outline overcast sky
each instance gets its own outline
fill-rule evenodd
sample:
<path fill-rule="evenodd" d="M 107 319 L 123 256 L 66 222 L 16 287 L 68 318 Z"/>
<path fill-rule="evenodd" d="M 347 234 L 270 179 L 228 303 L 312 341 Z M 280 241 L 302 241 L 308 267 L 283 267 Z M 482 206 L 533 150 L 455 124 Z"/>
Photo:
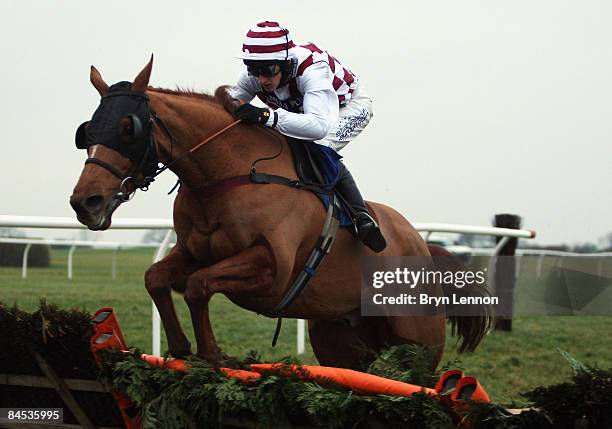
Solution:
<path fill-rule="evenodd" d="M 612 230 L 612 25 L 612 3 L 608 1 L 483 1 L 273 2 L 269 1 L 103 2 L 0 1 L 0 122 L 3 127 L 0 214 L 55 216 L 74 216 L 68 201 L 86 156 L 74 147 L 75 126 L 90 118 L 100 98 L 89 82 L 89 66 L 94 63 L 108 83 L 133 79 L 153 52 L 155 56 L 151 85 L 212 91 L 219 85 L 235 82 L 242 63 L 235 58 L 248 28 L 261 20 L 278 20 L 290 30 L 296 42 L 317 42 L 357 74 L 374 100 L 374 118 L 364 133 L 342 152 L 367 199 L 392 205 L 412 221 L 488 225 L 494 213 L 509 212 L 521 215 L 527 228 L 538 230 L 539 243 L 595 241 Z M 173 198 L 166 195 L 176 178 L 167 173 L 146 193 L 140 193 L 116 212 L 115 217 L 170 217 Z M 91 237 L 123 238 L 126 232 L 95 233 Z M 69 234 L 54 230 L 52 237 Z"/>

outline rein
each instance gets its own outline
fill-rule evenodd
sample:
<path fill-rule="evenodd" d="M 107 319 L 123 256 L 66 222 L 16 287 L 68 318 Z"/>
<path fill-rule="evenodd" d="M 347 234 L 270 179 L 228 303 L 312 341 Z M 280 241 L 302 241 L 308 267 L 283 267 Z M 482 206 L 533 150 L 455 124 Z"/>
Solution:
<path fill-rule="evenodd" d="M 215 195 L 226 192 L 236 187 L 251 184 L 264 184 L 275 183 L 297 188 L 302 188 L 316 192 L 320 192 L 320 188 L 316 186 L 310 186 L 298 180 L 293 180 L 278 176 L 268 175 L 264 173 L 257 173 L 256 166 L 259 162 L 278 158 L 283 153 L 283 146 L 279 143 L 279 147 L 278 152 L 271 156 L 256 159 L 251 165 L 250 173 L 247 175 L 236 176 L 214 183 L 203 188 L 194 189 L 180 188 L 179 192 L 194 194 L 201 198 L 209 198 Z M 147 179 L 151 182 L 161 173 L 177 162 L 191 154 L 204 145 L 241 122 L 239 119 L 217 131 L 161 168 L 152 176 Z M 177 140 L 160 117 L 152 112 L 152 118 L 164 131 L 168 135 L 171 140 L 171 148 Z M 180 178 L 176 184 L 167 194 L 171 194 L 180 184 Z"/>
<path fill-rule="evenodd" d="M 241 122 L 241 120 L 239 119 L 219 130 L 182 154 L 169 163 L 158 170 L 156 172 L 151 178 L 152 180 L 171 166 L 177 162 L 183 159 L 194 152 L 201 147 L 211 141 L 215 138 L 227 131 Z M 153 113 L 153 119 L 164 131 L 171 139 L 171 144 L 177 141 L 177 140 L 159 116 Z"/>

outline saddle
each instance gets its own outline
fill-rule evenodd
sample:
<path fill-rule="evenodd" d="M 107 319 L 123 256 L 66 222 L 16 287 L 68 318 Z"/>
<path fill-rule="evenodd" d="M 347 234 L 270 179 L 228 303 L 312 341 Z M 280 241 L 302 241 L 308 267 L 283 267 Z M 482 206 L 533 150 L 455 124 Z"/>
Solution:
<path fill-rule="evenodd" d="M 319 198 L 326 211 L 333 200 L 333 195 L 336 194 L 339 205 L 339 211 L 337 214 L 341 227 L 352 227 L 353 223 L 350 209 L 340 194 L 335 191 L 334 188 L 339 178 L 339 164 L 341 156 L 332 149 L 318 144 L 312 141 L 301 140 L 296 138 L 286 137 L 292 156 L 297 174 L 300 181 L 309 187 L 309 189 Z"/>

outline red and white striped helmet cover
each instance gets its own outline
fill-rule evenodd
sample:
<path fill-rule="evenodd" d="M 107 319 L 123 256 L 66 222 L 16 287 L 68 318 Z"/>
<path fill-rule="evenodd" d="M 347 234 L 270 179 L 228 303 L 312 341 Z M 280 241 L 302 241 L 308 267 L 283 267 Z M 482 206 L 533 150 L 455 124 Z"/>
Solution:
<path fill-rule="evenodd" d="M 249 30 L 244 40 L 241 54 L 238 58 L 250 60 L 285 60 L 288 56 L 288 50 L 295 46 L 287 29 L 282 27 L 278 22 L 270 21 L 265 21 L 257 24 Z"/>

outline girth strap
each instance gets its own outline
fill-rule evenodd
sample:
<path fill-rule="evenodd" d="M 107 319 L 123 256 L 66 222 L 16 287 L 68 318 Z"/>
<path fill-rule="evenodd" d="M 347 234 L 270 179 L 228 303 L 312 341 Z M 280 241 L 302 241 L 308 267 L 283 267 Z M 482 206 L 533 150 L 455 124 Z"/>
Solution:
<path fill-rule="evenodd" d="M 316 273 L 325 256 L 329 253 L 337 232 L 339 225 L 339 207 L 336 195 L 334 195 L 333 200 L 328 207 L 324 224 L 319 238 L 316 244 L 308 258 L 304 267 L 295 280 L 283 298 L 267 316 L 278 318 L 277 325 L 272 343 L 273 348 L 276 345 L 282 324 L 282 319 L 285 309 L 295 301 L 307 285 L 310 280 Z"/>
<path fill-rule="evenodd" d="M 257 184 L 277 184 L 310 191 L 314 193 L 333 196 L 327 209 L 326 218 L 320 236 L 306 262 L 304 267 L 282 299 L 266 317 L 277 317 L 277 324 L 271 345 L 275 348 L 281 329 L 284 310 L 293 303 L 308 284 L 310 280 L 316 273 L 325 256 L 329 253 L 339 226 L 340 211 L 338 198 L 333 192 L 332 187 L 314 183 L 310 183 L 291 179 L 281 176 L 256 172 L 254 166 L 250 173 L 250 180 Z M 318 177 L 321 178 L 320 172 L 316 171 Z M 316 164 L 312 164 L 316 169 Z"/>

